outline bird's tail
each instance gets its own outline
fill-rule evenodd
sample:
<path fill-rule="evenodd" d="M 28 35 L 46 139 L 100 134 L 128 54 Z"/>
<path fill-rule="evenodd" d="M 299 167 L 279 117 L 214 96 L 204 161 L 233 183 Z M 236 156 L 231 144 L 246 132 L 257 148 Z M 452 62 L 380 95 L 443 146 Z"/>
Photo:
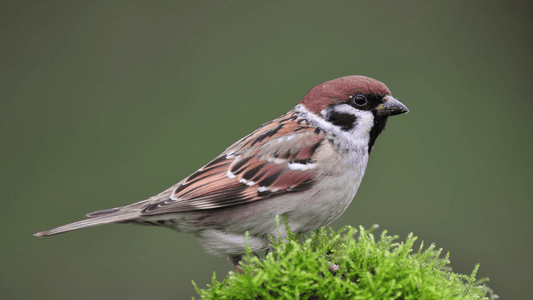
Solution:
<path fill-rule="evenodd" d="M 111 223 L 116 223 L 128 221 L 137 218 L 140 214 L 139 210 L 135 209 L 128 209 L 128 207 L 119 207 L 117 208 L 109 209 L 98 211 L 91 213 L 87 214 L 88 219 L 78 221 L 47 230 L 34 234 L 34 236 L 39 237 L 48 236 L 70 231 L 79 229 Z"/>

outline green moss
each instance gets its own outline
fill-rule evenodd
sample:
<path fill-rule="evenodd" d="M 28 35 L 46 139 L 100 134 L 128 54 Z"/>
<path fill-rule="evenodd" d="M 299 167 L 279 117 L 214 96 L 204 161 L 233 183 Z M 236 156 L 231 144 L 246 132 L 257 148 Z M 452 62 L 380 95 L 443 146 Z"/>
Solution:
<path fill-rule="evenodd" d="M 489 279 L 476 280 L 475 276 L 479 266 L 478 264 L 470 276 L 453 273 L 450 268 L 449 253 L 443 258 L 439 258 L 443 249 L 436 250 L 434 244 L 423 251 L 423 245 L 414 253 L 412 247 L 417 238 L 410 234 L 405 242 L 394 242 L 397 237 L 387 236 L 385 230 L 377 242 L 370 230 L 365 230 L 361 227 L 356 238 L 357 229 L 347 226 L 336 232 L 330 229 L 329 235 L 324 227 L 314 232 L 308 237 L 292 234 L 285 220 L 288 237 L 284 240 L 273 243 L 271 252 L 261 259 L 251 253 L 248 249 L 242 265 L 243 274 L 232 272 L 221 282 L 217 281 L 214 273 L 212 283 L 206 290 L 200 289 L 193 283 L 202 299 L 406 299 L 492 299 L 497 298 L 488 287 L 481 284 Z M 334 264 L 340 268 L 332 274 L 329 269 Z"/>

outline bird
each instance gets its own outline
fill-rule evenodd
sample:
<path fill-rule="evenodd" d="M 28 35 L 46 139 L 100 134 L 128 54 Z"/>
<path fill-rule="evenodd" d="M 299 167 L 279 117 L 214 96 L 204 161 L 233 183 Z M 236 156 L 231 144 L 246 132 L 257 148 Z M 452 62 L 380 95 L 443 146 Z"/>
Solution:
<path fill-rule="evenodd" d="M 125 206 L 101 210 L 87 214 L 86 219 L 33 234 L 38 237 L 49 236 L 83 228 L 112 223 L 126 223 L 170 228 L 196 237 L 207 253 L 226 257 L 239 270 L 240 262 L 247 246 L 254 252 L 268 250 L 273 238 L 282 238 L 285 225 L 276 223 L 276 216 L 285 215 L 293 233 L 306 233 L 330 224 L 341 216 L 355 197 L 365 173 L 369 157 L 377 138 L 383 131 L 389 117 L 410 112 L 408 108 L 394 97 L 384 83 L 369 77 L 358 75 L 350 75 L 324 82 L 314 87 L 295 107 L 285 114 L 262 125 L 254 131 L 233 144 L 211 161 L 181 181 L 160 193 L 147 199 Z"/>

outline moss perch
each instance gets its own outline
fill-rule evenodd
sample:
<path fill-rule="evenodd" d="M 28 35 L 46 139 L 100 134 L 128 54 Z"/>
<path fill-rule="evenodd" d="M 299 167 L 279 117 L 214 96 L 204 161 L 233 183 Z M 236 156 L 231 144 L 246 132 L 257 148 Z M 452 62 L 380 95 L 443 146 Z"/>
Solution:
<path fill-rule="evenodd" d="M 377 242 L 372 233 L 377 226 L 368 231 L 361 227 L 358 232 L 355 228 L 347 226 L 336 232 L 330 229 L 329 235 L 325 228 L 315 231 L 308 237 L 292 233 L 285 219 L 287 239 L 272 243 L 272 249 L 262 260 L 248 249 L 242 263 L 243 275 L 232 271 L 222 282 L 218 282 L 214 273 L 212 283 L 207 289 L 200 289 L 192 282 L 202 299 L 395 299 L 497 299 L 498 297 L 484 284 L 488 279 L 475 280 L 479 264 L 474 269 L 470 276 L 453 273 L 450 268 L 449 253 L 443 258 L 439 258 L 443 249 L 437 250 L 433 244 L 423 251 L 423 241 L 418 251 L 414 252 L 412 248 L 417 238 L 410 234 L 405 242 L 393 242 L 399 237 L 387 235 L 385 230 Z"/>

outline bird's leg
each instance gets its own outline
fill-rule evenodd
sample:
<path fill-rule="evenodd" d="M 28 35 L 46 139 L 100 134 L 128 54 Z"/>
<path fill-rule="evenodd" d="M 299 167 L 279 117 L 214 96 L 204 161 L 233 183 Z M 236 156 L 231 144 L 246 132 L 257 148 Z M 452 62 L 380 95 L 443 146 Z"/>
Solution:
<path fill-rule="evenodd" d="M 244 272 L 239 268 L 240 266 L 240 262 L 242 258 L 242 255 L 232 255 L 228 256 L 228 262 L 229 262 L 234 265 L 236 269 L 239 273 L 244 274 Z"/>

